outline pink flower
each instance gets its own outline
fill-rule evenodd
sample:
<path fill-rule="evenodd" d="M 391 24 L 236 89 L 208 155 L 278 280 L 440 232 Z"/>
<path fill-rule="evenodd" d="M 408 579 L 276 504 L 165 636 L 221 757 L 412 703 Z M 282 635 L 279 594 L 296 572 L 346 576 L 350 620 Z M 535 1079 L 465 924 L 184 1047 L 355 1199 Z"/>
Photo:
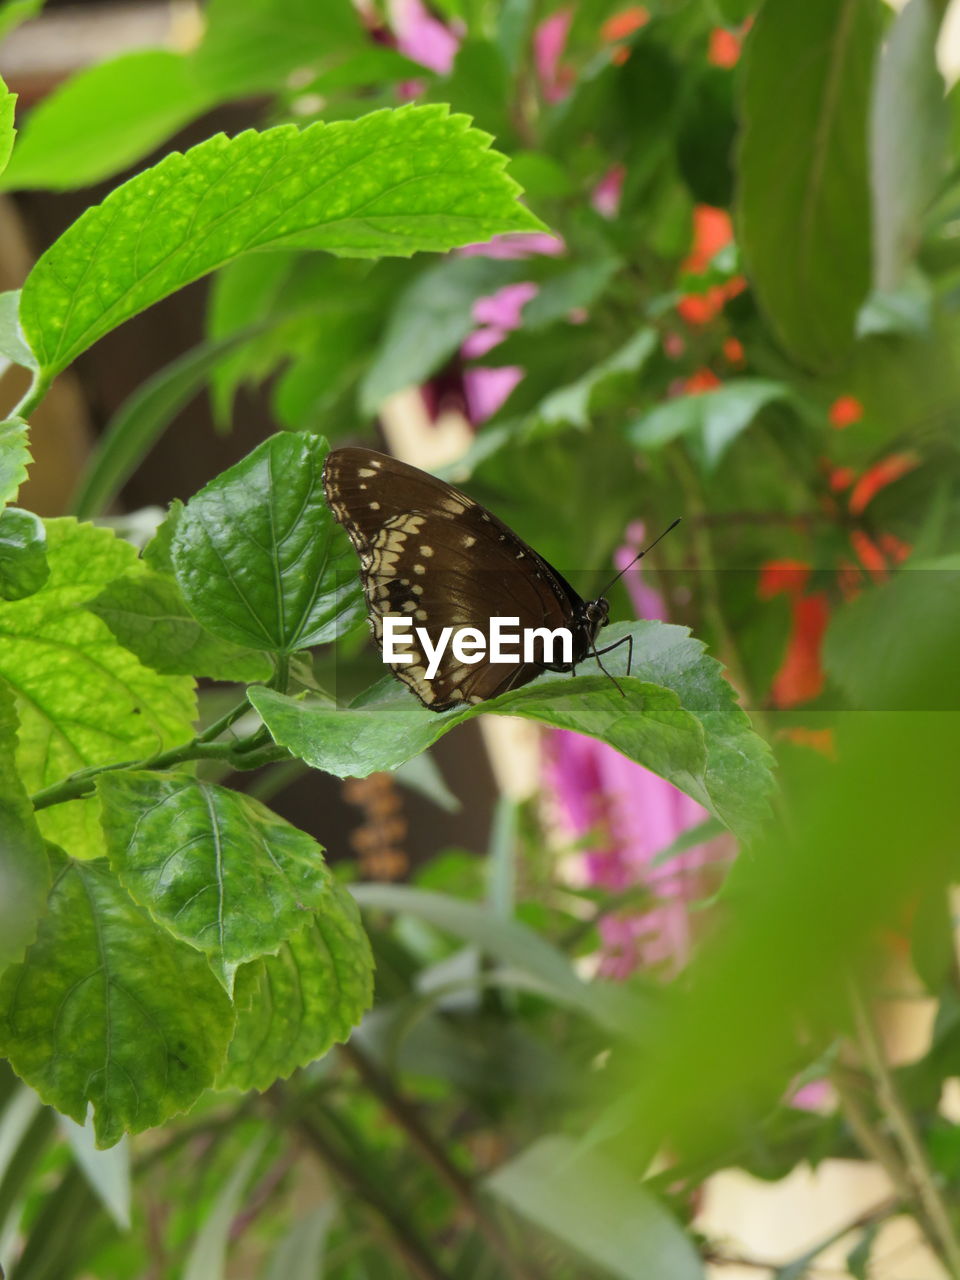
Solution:
<path fill-rule="evenodd" d="M 602 919 L 600 927 L 603 949 L 599 971 L 605 976 L 622 979 L 639 966 L 661 965 L 675 970 L 686 960 L 693 939 L 688 902 L 704 894 L 708 867 L 728 856 L 727 840 L 700 845 L 679 854 L 660 867 L 652 865 L 656 857 L 685 831 L 707 819 L 707 811 L 671 784 L 604 744 L 565 729 L 551 732 L 546 740 L 545 765 L 546 779 L 557 800 L 562 823 L 574 838 L 592 837 L 594 842 L 583 858 L 587 882 L 618 893 L 633 885 L 648 887 L 650 902 Z M 658 592 L 643 580 L 639 566 L 627 572 L 626 583 L 638 614 L 663 620 L 666 606 Z M 628 529 L 628 542 L 615 556 L 619 568 L 628 564 L 642 544 L 644 527 L 637 523 Z"/>
<path fill-rule="evenodd" d="M 430 15 L 421 0 L 391 0 L 391 15 L 397 49 L 406 56 L 441 75 L 447 75 L 451 71 L 459 46 L 459 38 L 446 26 Z"/>
<path fill-rule="evenodd" d="M 542 255 L 555 257 L 562 256 L 565 252 L 566 247 L 562 238 L 545 232 L 520 232 L 497 236 L 488 241 L 465 246 L 458 251 L 461 256 L 480 256 L 497 259 L 514 260 L 526 258 L 533 255 Z"/>
<path fill-rule="evenodd" d="M 619 165 L 609 170 L 596 186 L 591 194 L 591 203 L 594 209 L 603 216 L 609 218 L 615 217 L 619 210 L 626 171 L 625 166 Z"/>
<path fill-rule="evenodd" d="M 544 97 L 549 102 L 558 102 L 568 95 L 572 86 L 572 74 L 560 62 L 566 43 L 573 15 L 573 8 L 568 8 L 557 12 L 540 23 L 534 34 L 534 58 Z"/>

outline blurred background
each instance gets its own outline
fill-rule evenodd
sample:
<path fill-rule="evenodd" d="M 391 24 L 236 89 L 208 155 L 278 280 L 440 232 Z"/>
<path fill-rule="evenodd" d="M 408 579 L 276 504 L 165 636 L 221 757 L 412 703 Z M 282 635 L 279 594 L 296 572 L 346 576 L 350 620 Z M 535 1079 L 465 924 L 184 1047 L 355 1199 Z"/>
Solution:
<path fill-rule="evenodd" d="M 336 443 L 363 441 L 454 480 L 494 510 L 586 593 L 597 590 L 678 514 L 685 524 L 614 589 L 613 616 L 679 622 L 709 646 L 777 760 L 777 796 L 755 798 L 758 836 L 747 848 L 674 787 L 589 738 L 496 717 L 471 722 L 396 773 L 343 782 L 290 764 L 230 779 L 321 840 L 341 876 L 358 884 L 378 963 L 376 1007 L 350 1043 L 260 1098 L 211 1095 L 183 1121 L 102 1154 L 6 1073 L 0 1085 L 0 1254 L 9 1277 L 528 1277 L 868 1277 L 914 1280 L 960 1274 L 960 959 L 955 930 L 960 484 L 957 444 L 960 251 L 960 5 L 917 0 L 895 9 L 876 0 L 652 0 L 645 6 L 602 0 L 225 0 L 98 4 L 8 0 L 0 6 L 0 74 L 19 97 L 17 146 L 0 194 L 0 290 L 19 287 L 34 260 L 89 206 L 158 158 L 221 132 L 347 118 L 412 101 L 447 102 L 490 132 L 550 233 L 505 238 L 445 256 L 367 263 L 291 251 L 247 256 L 136 317 L 86 352 L 58 380 L 33 422 L 34 469 L 18 501 L 38 513 L 108 520 L 142 546 L 165 513 L 275 430 L 319 430 Z M 315 656 L 313 678 L 345 695 L 379 674 L 364 631 Z M 597 1007 L 577 1008 L 559 975 L 590 982 Z M 11 366 L 0 382 L 5 405 L 23 393 L 23 371 Z M 202 691 L 208 717 L 236 697 L 212 683 Z"/>

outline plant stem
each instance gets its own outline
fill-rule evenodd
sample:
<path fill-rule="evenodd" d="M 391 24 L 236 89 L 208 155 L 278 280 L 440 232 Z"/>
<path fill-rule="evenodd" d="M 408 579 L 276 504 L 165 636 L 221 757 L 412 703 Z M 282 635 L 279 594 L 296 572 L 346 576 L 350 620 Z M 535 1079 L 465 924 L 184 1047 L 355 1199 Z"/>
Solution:
<path fill-rule="evenodd" d="M 301 1115 L 285 1117 L 337 1179 L 375 1213 L 389 1232 L 393 1243 L 409 1269 L 409 1274 L 419 1280 L 451 1280 L 440 1267 L 411 1221 L 369 1177 L 365 1170 L 340 1151 L 328 1137 L 320 1123 L 313 1116 Z M 271 1091 L 276 1098 L 283 1096 Z"/>
<path fill-rule="evenodd" d="M 34 372 L 30 386 L 20 401 L 10 412 L 9 417 L 27 419 L 43 400 L 49 387 L 49 378 L 39 370 Z"/>
<path fill-rule="evenodd" d="M 505 1275 L 517 1280 L 533 1280 L 533 1273 L 514 1256 L 509 1243 L 497 1223 L 478 1200 L 473 1182 L 456 1166 L 422 1121 L 414 1105 L 396 1090 L 388 1076 L 351 1040 L 340 1047 L 340 1052 L 357 1071 L 364 1083 L 379 1100 L 395 1122 L 407 1135 L 413 1145 L 430 1165 L 473 1221 L 476 1228 L 502 1263 Z"/>
<path fill-rule="evenodd" d="M 898 1141 L 912 1188 L 933 1233 L 932 1243 L 955 1279 L 960 1278 L 960 1243 L 912 1117 L 900 1095 L 885 1055 L 876 1025 L 868 1005 L 856 983 L 851 981 L 851 1001 L 860 1044 L 867 1064 L 875 1079 L 879 1102 Z"/>
<path fill-rule="evenodd" d="M 101 773 L 127 769 L 164 770 L 189 761 L 214 758 L 240 764 L 244 768 L 255 766 L 280 757 L 274 753 L 282 751 L 285 758 L 287 752 L 280 747 L 260 753 L 261 742 L 257 735 L 231 742 L 215 742 L 211 740 L 228 728 L 249 709 L 245 700 L 236 706 L 195 738 L 184 744 L 152 757 L 94 766 L 75 772 L 62 781 L 38 792 L 32 798 L 33 807 L 36 811 L 88 795 L 94 788 L 96 779 Z M 256 756 L 243 757 L 243 749 L 250 746 L 258 748 Z"/>

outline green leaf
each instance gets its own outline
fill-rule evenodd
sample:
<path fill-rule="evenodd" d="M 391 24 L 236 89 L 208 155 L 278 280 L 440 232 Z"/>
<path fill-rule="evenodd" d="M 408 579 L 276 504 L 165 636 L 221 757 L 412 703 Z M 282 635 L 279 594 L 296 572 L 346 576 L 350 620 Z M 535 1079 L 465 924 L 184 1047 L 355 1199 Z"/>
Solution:
<path fill-rule="evenodd" d="M 192 61 L 203 84 L 222 99 L 258 92 L 275 93 L 293 70 L 305 74 L 326 64 L 333 52 L 363 44 L 367 36 L 356 10 L 348 0 L 276 0 L 245 0 L 241 6 L 234 0 L 211 0 L 204 11 L 208 30 Z"/>
<path fill-rule="evenodd" d="M 86 1122 L 81 1126 L 66 1116 L 59 1116 L 58 1126 L 70 1147 L 72 1156 L 83 1173 L 85 1180 L 117 1227 L 124 1231 L 131 1230 L 132 1188 L 130 1143 L 123 1138 L 109 1152 L 96 1148 L 96 1136 L 92 1124 Z"/>
<path fill-rule="evenodd" d="M 755 13 L 757 6 L 757 0 L 715 0 L 718 9 L 725 22 L 731 26 L 739 26 Z"/>
<path fill-rule="evenodd" d="M 256 326 L 214 342 L 201 343 L 145 381 L 122 405 L 99 438 L 79 481 L 72 502 L 73 511 L 81 520 L 102 514 L 176 415 L 201 389 L 220 362 L 247 343 L 261 328 Z"/>
<path fill-rule="evenodd" d="M 897 16 L 886 39 L 878 63 L 871 110 L 871 169 L 873 204 L 874 288 L 886 294 L 899 289 L 920 245 L 924 219 L 946 175 L 950 117 L 945 85 L 935 59 L 941 12 L 934 0 L 911 0 Z"/>
<path fill-rule="evenodd" d="M 269 438 L 248 456 L 209 483 L 186 506 L 173 534 L 172 557 L 177 578 L 190 612 L 213 634 L 237 644 L 284 654 L 332 640 L 357 616 L 359 601 L 356 581 L 346 575 L 352 563 L 348 541 L 326 504 L 322 483 L 322 468 L 328 449 L 325 439 L 305 433 L 280 433 Z"/>
<path fill-rule="evenodd" d="M 265 1090 L 278 1078 L 286 1078 L 296 1069 L 322 1057 L 334 1043 L 345 1042 L 373 999 L 373 958 L 355 903 L 345 889 L 332 882 L 327 900 L 302 929 L 282 944 L 277 953 L 241 967 L 236 975 L 237 1028 L 217 1087 Z"/>
<path fill-rule="evenodd" d="M 0 424 L 0 506 L 4 505 L 16 496 L 20 486 L 26 478 L 28 465 L 32 460 L 27 443 L 29 434 L 28 424 L 22 420 L 14 418 Z"/>
<path fill-rule="evenodd" d="M 364 412 L 373 414 L 390 394 L 423 382 L 449 359 L 476 325 L 472 313 L 473 303 L 519 277 L 518 263 L 477 257 L 451 258 L 429 267 L 398 295 L 392 309 L 381 345 L 361 387 L 361 406 Z"/>
<path fill-rule="evenodd" d="M 911 562 L 909 567 L 895 572 L 887 583 L 866 590 L 834 612 L 824 642 L 823 658 L 826 671 L 843 690 L 851 706 L 863 710 L 960 710 L 960 670 L 955 662 L 946 664 L 935 659 L 960 635 L 960 554 L 932 560 Z"/>
<path fill-rule="evenodd" d="M 34 940 L 37 922 L 46 900 L 50 877 L 47 853 L 27 795 L 15 764 L 18 723 L 11 690 L 0 680 L 0 834 L 0 970 L 20 959 L 26 946 Z"/>
<path fill-rule="evenodd" d="M 320 1204 L 318 1208 L 297 1220 L 280 1240 L 271 1256 L 264 1280 L 313 1280 L 323 1275 L 327 1240 L 336 1210 L 335 1202 L 331 1199 Z"/>
<path fill-rule="evenodd" d="M 132 897 L 174 936 L 203 952 L 226 989 L 231 992 L 237 967 L 275 950 L 303 926 L 306 911 L 324 908 L 333 896 L 332 882 L 319 845 L 311 837 L 277 817 L 266 806 L 242 793 L 202 782 L 190 777 L 135 771 L 105 773 L 98 781 L 104 831 L 111 865 Z"/>
<path fill-rule="evenodd" d="M 682 436 L 689 437 L 709 468 L 715 466 L 735 439 L 751 425 L 763 408 L 776 401 L 792 400 L 794 393 L 787 384 L 758 378 L 733 380 L 719 389 L 696 395 L 685 395 L 663 403 L 628 427 L 629 440 L 640 449 L 657 449 Z"/>
<path fill-rule="evenodd" d="M 7 35 L 19 25 L 38 14 L 44 6 L 44 0 L 5 0 L 0 6 L 0 40 L 5 39 Z"/>
<path fill-rule="evenodd" d="M 540 220 L 517 202 L 518 186 L 503 172 L 505 159 L 489 149 L 490 137 L 470 128 L 468 120 L 437 106 L 410 106 L 331 124 L 318 123 L 300 132 L 290 125 L 228 139 L 219 134 L 184 154 L 174 153 L 112 192 L 103 203 L 87 210 L 37 262 L 24 285 L 21 307 L 22 326 L 46 373 L 52 376 L 111 329 L 174 291 L 248 251 L 288 247 L 321 249 L 343 256 L 370 257 L 440 251 L 505 232 L 540 229 Z M 110 262 L 110 273 L 90 271 L 93 262 Z"/>
<path fill-rule="evenodd" d="M 121 645 L 133 652 L 145 666 L 166 675 L 190 675 L 223 681 L 246 683 L 269 680 L 274 666 L 266 654 L 236 645 L 212 635 L 189 613 L 176 581 L 170 576 L 139 567 L 109 583 L 86 607 L 105 622 Z"/>
<path fill-rule="evenodd" d="M 14 508 L 8 508 L 0 514 L 0 598 L 12 601 L 24 598 L 41 589 L 49 577 L 49 568 L 46 556 L 46 531 L 40 518 L 30 512 Z"/>
<path fill-rule="evenodd" d="M 367 883 L 351 886 L 351 893 L 363 909 L 411 916 L 480 949 L 508 971 L 522 975 L 526 986 L 545 993 L 553 1000 L 578 1010 L 609 1031 L 630 1035 L 640 1034 L 645 1004 L 610 986 L 602 987 L 584 982 L 562 951 L 522 922 L 497 915 L 489 907 L 464 901 L 451 895 L 394 884 Z"/>
<path fill-rule="evenodd" d="M 799 362 L 816 368 L 837 365 L 853 344 L 855 316 L 870 286 L 870 199 L 866 141 L 872 70 L 880 36 L 881 7 L 872 0 L 770 0 L 762 6 L 747 43 L 742 86 L 743 129 L 739 156 L 738 238 L 756 295 L 783 344 Z"/>
<path fill-rule="evenodd" d="M 19 325 L 20 290 L 11 290 L 0 294 L 0 359 L 33 370 L 37 367 L 36 361 L 25 341 Z"/>
<path fill-rule="evenodd" d="M 541 1138 L 519 1156 L 498 1168 L 484 1183 L 487 1189 L 517 1212 L 570 1245 L 591 1262 L 623 1280 L 636 1280 L 639 1258 L 646 1274 L 667 1280 L 703 1280 L 705 1269 L 693 1244 L 679 1224 L 642 1184 L 593 1152 L 580 1150 L 574 1140 L 558 1135 Z"/>
<path fill-rule="evenodd" d="M 15 109 L 17 95 L 7 91 L 4 81 L 0 76 L 0 175 L 7 166 L 13 147 L 16 130 L 14 126 Z"/>
<path fill-rule="evenodd" d="M 574 383 L 553 393 L 540 404 L 539 415 L 547 423 L 568 423 L 585 428 L 590 425 L 591 414 L 603 406 L 603 397 L 624 385 L 629 389 L 637 384 L 637 376 L 657 349 L 660 341 L 654 329 L 641 329 L 619 349 Z"/>
<path fill-rule="evenodd" d="M 172 938 L 131 901 L 103 861 L 77 862 L 55 853 L 54 878 L 37 938 L 23 961 L 0 978 L 0 1051 L 46 1102 L 81 1124 L 92 1102 L 98 1145 L 110 1146 L 126 1131 L 138 1132 L 162 1123 L 191 1106 L 219 1071 L 233 1027 L 234 1011 L 203 957 Z"/>
<path fill-rule="evenodd" d="M 18 695 L 21 726 L 18 760 L 25 784 L 32 792 L 60 782 L 66 775 L 85 767 L 146 758 L 192 737 L 195 703 L 191 679 L 159 675 L 141 664 L 134 655 L 118 644 L 104 623 L 81 607 L 115 578 L 137 565 L 136 549 L 107 530 L 60 518 L 47 522 L 49 578 L 43 588 L 25 599 L 3 605 L 0 616 L 0 672 Z M 96 800 L 85 799 L 52 806 L 38 815 L 45 836 L 64 845 L 75 856 L 94 856 L 104 851 Z"/>
<path fill-rule="evenodd" d="M 161 49 L 132 51 L 77 73 L 46 97 L 29 115 L 11 163 L 0 183 L 0 188 L 10 190 L 32 189 L 65 190 L 91 185 L 123 170 L 150 152 L 207 109 L 213 100 L 196 78 L 189 60 L 179 53 Z"/>
<path fill-rule="evenodd" d="M 769 786 L 769 750 L 751 729 L 718 665 L 683 628 L 651 621 L 611 626 L 603 635 L 608 644 L 632 634 L 634 641 L 632 676 L 626 676 L 626 644 L 606 656 L 605 664 L 624 687 L 624 699 L 604 676 L 546 673 L 530 684 L 479 705 L 438 714 L 427 710 L 404 688 L 390 680 L 373 692 L 375 699 L 344 709 L 298 701 L 264 688 L 251 688 L 249 696 L 274 738 L 312 766 L 345 778 L 393 769 L 466 720 L 485 713 L 516 715 L 595 736 L 673 783 L 702 804 L 734 831 L 746 838 L 765 817 Z"/>
<path fill-rule="evenodd" d="M 231 1229 L 241 1210 L 244 1193 L 269 1139 L 269 1134 L 265 1131 L 243 1155 L 219 1191 L 187 1256 L 181 1280 L 225 1280 L 227 1252 L 231 1237 Z"/>

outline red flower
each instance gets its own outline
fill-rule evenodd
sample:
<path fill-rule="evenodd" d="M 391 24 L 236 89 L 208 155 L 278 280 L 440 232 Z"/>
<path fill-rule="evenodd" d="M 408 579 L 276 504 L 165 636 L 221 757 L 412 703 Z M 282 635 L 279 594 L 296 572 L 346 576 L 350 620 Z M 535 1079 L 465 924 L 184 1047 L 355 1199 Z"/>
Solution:
<path fill-rule="evenodd" d="M 681 273 L 701 276 L 707 271 L 714 257 L 733 240 L 733 230 L 730 217 L 726 210 L 706 205 L 697 205 L 694 210 L 693 220 L 694 226 L 693 244 L 690 253 L 681 265 Z M 703 293 L 686 295 L 678 304 L 678 311 L 687 323 L 696 326 L 706 324 L 716 316 L 728 300 L 746 289 L 746 280 L 741 275 L 721 285 L 714 286 Z"/>
<path fill-rule="evenodd" d="M 810 576 L 810 567 L 806 562 L 790 559 L 769 561 L 762 566 L 758 585 L 758 595 L 761 600 L 768 600 L 780 594 L 787 594 L 798 598 L 802 593 Z"/>
<path fill-rule="evenodd" d="M 856 483 L 850 496 L 849 507 L 852 514 L 859 515 L 878 492 L 914 469 L 920 464 L 921 459 L 914 452 L 892 454 L 869 468 Z"/>
<path fill-rule="evenodd" d="M 833 402 L 829 411 L 829 418 L 831 425 L 838 429 L 843 429 L 860 421 L 864 415 L 864 406 L 857 398 L 851 395 L 843 395 Z"/>
<path fill-rule="evenodd" d="M 718 388 L 721 384 L 721 380 L 708 368 L 704 367 L 698 370 L 683 383 L 683 393 L 690 395 L 697 395 Z"/>
<path fill-rule="evenodd" d="M 822 641 L 829 619 L 827 597 L 823 592 L 794 600 L 792 608 L 792 631 L 783 662 L 773 681 L 771 695 L 774 705 L 781 708 L 791 707 L 817 697 L 823 689 L 825 678 L 820 658 Z"/>
<path fill-rule="evenodd" d="M 610 43 L 625 38 L 648 23 L 650 19 L 650 12 L 644 6 L 632 6 L 609 17 L 601 26 L 601 35 L 604 41 Z"/>
<path fill-rule="evenodd" d="M 724 28 L 717 28 L 711 31 L 708 55 L 708 60 L 715 66 L 727 69 L 734 67 L 740 59 L 742 43 L 742 37 Z"/>
<path fill-rule="evenodd" d="M 723 354 L 730 363 L 736 365 L 743 363 L 745 356 L 743 345 L 737 337 L 728 337 L 723 344 Z"/>

